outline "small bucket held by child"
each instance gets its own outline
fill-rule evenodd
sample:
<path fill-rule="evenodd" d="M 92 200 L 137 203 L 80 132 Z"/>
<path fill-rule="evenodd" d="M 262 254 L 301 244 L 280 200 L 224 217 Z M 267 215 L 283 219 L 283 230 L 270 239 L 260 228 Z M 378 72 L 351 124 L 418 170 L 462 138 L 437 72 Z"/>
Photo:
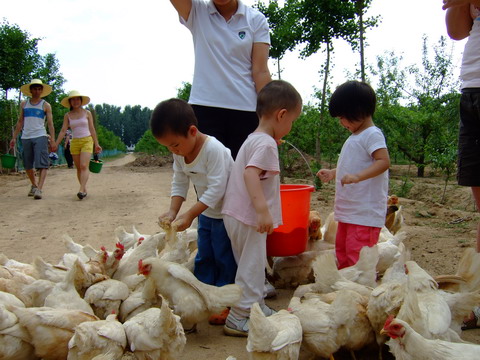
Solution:
<path fill-rule="evenodd" d="M 101 169 L 102 169 L 103 161 L 99 159 L 100 160 L 97 160 L 91 159 L 89 164 L 89 168 L 90 172 L 95 173 L 100 173 Z"/>
<path fill-rule="evenodd" d="M 267 256 L 291 256 L 300 254 L 306 250 L 308 238 L 308 222 L 310 210 L 310 193 L 314 191 L 314 186 L 309 185 L 281 184 L 280 188 L 283 224 L 274 230 L 273 233 L 267 236 Z"/>
<path fill-rule="evenodd" d="M 5 154 L 1 155 L 1 161 L 2 167 L 7 169 L 11 169 L 15 168 L 16 160 L 16 156 L 12 155 L 7 153 L 8 154 Z"/>

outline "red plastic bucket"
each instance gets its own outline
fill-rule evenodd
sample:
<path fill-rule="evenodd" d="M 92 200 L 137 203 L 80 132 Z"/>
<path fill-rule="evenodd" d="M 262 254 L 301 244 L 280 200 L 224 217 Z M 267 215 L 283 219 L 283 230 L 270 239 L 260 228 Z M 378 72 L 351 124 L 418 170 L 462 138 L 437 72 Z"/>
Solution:
<path fill-rule="evenodd" d="M 310 193 L 314 191 L 314 186 L 308 185 L 286 184 L 282 184 L 280 188 L 283 224 L 275 229 L 273 233 L 267 236 L 267 256 L 290 256 L 297 255 L 305 251 L 308 238 L 308 223 L 310 208 Z"/>

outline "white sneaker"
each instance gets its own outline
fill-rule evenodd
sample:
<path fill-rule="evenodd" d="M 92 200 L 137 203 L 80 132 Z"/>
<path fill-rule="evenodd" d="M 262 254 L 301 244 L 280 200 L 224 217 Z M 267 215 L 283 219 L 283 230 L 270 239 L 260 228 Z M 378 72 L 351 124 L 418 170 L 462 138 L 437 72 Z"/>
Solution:
<path fill-rule="evenodd" d="M 276 296 L 277 295 L 275 287 L 266 279 L 265 278 L 264 293 L 264 298 L 271 298 Z"/>
<path fill-rule="evenodd" d="M 42 190 L 41 190 L 37 188 L 36 187 L 34 194 L 34 199 L 42 199 Z"/>
<path fill-rule="evenodd" d="M 246 337 L 248 336 L 249 326 L 249 318 L 236 319 L 231 313 L 227 316 L 224 328 L 224 334 L 229 336 Z"/>
<path fill-rule="evenodd" d="M 270 316 L 276 313 L 278 312 L 272 309 L 268 306 L 265 304 L 261 304 L 260 307 L 265 316 Z"/>
<path fill-rule="evenodd" d="M 33 185 L 31 185 L 31 188 L 28 194 L 29 197 L 34 196 L 35 192 L 37 189 L 38 188 Z"/>

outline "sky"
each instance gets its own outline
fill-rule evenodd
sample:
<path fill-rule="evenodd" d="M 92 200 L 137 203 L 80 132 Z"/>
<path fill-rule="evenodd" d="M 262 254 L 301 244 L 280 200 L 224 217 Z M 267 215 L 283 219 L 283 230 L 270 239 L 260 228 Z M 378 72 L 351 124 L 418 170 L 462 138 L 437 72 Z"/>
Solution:
<path fill-rule="evenodd" d="M 175 96 L 183 82 L 192 82 L 194 61 L 193 44 L 190 32 L 180 23 L 176 12 L 169 0 L 34 0 L 3 0 L 0 9 L 0 18 L 17 25 L 33 37 L 42 38 L 37 47 L 40 54 L 54 53 L 60 64 L 60 71 L 67 81 L 64 86 L 64 91 L 77 90 L 90 97 L 93 104 L 109 104 L 123 107 L 127 105 L 139 105 L 153 109 L 158 102 Z M 447 36 L 441 0 L 404 0 L 397 2 L 390 0 L 374 0 L 367 16 L 380 15 L 382 20 L 378 27 L 367 32 L 366 62 L 373 63 L 376 56 L 381 55 L 386 51 L 393 51 L 404 58 L 403 65 L 419 63 L 421 59 L 422 36 L 426 34 L 433 45 L 442 36 Z M 324 54 L 316 54 L 304 60 L 299 58 L 297 51 L 287 54 L 281 62 L 283 79 L 289 81 L 298 89 L 304 100 L 311 101 L 315 88 L 321 87 L 318 71 L 324 60 Z M 349 45 L 342 41 L 336 41 L 335 45 L 334 66 L 334 87 L 347 79 L 346 72 L 353 73 L 360 56 L 351 51 Z M 455 71 L 459 72 L 460 61 L 465 41 L 456 42 L 448 40 L 453 45 L 456 67 Z M 277 64 L 271 59 L 268 66 L 276 79 Z M 255 0 L 242 0 L 248 5 L 254 4 Z"/>

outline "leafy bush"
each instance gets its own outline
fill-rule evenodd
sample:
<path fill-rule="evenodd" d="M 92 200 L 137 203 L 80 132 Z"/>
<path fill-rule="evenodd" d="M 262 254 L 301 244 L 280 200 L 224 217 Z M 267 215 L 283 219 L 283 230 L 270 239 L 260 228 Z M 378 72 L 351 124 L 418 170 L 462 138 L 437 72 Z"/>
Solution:
<path fill-rule="evenodd" d="M 125 144 L 121 140 L 121 139 L 112 132 L 101 125 L 96 125 L 96 129 L 98 140 L 100 144 L 104 150 L 112 150 L 116 149 L 120 151 L 126 151 L 127 149 Z"/>
<path fill-rule="evenodd" d="M 150 129 L 148 129 L 140 139 L 135 147 L 135 152 L 143 152 L 149 154 L 154 154 L 167 155 L 171 152 L 164 146 L 158 143 L 155 138 L 154 138 Z"/>

